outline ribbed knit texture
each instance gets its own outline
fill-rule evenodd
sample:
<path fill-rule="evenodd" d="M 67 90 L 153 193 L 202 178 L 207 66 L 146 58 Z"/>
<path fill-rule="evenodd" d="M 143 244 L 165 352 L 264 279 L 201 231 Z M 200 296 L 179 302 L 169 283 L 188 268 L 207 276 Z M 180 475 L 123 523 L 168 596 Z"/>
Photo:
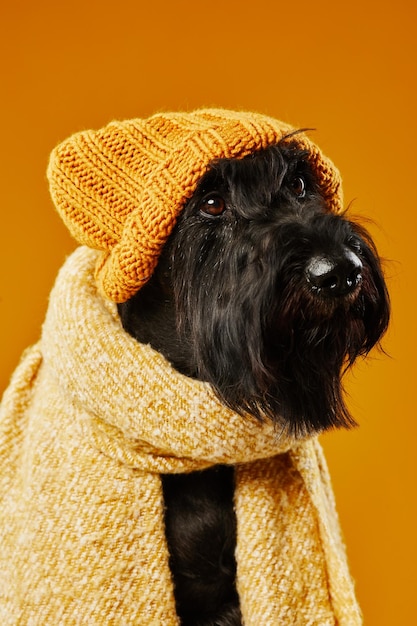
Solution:
<path fill-rule="evenodd" d="M 160 473 L 192 471 L 218 463 L 236 464 L 235 504 L 238 526 L 237 550 L 237 583 L 245 626 L 360 625 L 361 619 L 347 565 L 325 461 L 317 440 L 293 441 L 279 436 L 270 423 L 261 424 L 249 417 L 242 418 L 220 404 L 208 385 L 185 377 L 173 370 L 160 354 L 132 339 L 121 327 L 115 305 L 99 296 L 93 271 L 100 253 L 81 247 L 67 260 L 54 287 L 40 342 L 24 356 L 2 401 L 0 416 L 0 623 L 4 626 L 178 626 L 164 530 Z"/>
<path fill-rule="evenodd" d="M 194 191 L 199 180 L 214 159 L 235 157 L 240 158 L 276 143 L 294 130 L 290 125 L 260 114 L 219 109 L 208 109 L 185 113 L 160 113 L 149 118 L 115 122 L 98 131 L 85 131 L 70 137 L 52 152 L 48 170 L 51 194 L 58 211 L 72 234 L 78 242 L 102 251 L 97 263 L 96 276 L 100 290 L 109 298 L 118 302 L 126 301 L 149 279 L 157 263 L 162 248 L 174 226 L 178 215 Z M 308 159 L 316 173 L 329 210 L 337 212 L 342 211 L 342 195 L 340 175 L 332 163 L 306 135 L 302 133 L 292 138 L 308 151 Z"/>

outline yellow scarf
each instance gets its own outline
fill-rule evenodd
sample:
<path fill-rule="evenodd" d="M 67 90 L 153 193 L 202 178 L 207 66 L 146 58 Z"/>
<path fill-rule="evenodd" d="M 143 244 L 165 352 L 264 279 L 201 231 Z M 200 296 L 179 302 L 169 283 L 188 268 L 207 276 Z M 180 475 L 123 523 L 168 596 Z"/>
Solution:
<path fill-rule="evenodd" d="M 310 625 L 356 626 L 362 623 L 346 561 L 326 465 L 317 439 L 298 442 L 279 435 L 271 424 L 240 417 L 220 404 L 208 385 L 180 375 L 154 350 L 138 343 L 123 331 L 114 304 L 98 296 L 94 275 L 97 253 L 81 247 L 70 257 L 62 269 L 52 292 L 41 341 L 25 354 L 3 399 L 0 416 L 0 623 L 5 626 L 111 625 L 178 626 L 164 530 L 160 473 L 193 471 L 218 463 L 236 464 L 235 506 L 237 518 L 237 584 L 245 626 Z"/>

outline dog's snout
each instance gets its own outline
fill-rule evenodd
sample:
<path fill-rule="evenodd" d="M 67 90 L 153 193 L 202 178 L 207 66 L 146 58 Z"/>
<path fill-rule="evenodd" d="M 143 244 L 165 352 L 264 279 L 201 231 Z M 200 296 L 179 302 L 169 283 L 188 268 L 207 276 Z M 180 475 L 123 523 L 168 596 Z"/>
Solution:
<path fill-rule="evenodd" d="M 351 250 L 345 248 L 342 252 L 336 256 L 326 255 L 316 255 L 309 260 L 306 271 L 306 278 L 312 290 L 321 295 L 327 297 L 339 297 L 347 295 L 355 290 L 362 280 L 362 270 L 363 266 L 359 257 Z"/>

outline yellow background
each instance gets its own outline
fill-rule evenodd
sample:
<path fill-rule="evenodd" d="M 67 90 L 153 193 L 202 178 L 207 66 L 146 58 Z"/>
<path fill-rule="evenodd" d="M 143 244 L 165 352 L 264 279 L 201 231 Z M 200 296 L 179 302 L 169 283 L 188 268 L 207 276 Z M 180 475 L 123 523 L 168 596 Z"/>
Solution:
<path fill-rule="evenodd" d="M 375 353 L 348 378 L 350 405 L 361 426 L 357 431 L 332 433 L 324 438 L 350 561 L 366 623 L 375 626 L 405 626 L 416 623 L 416 463 L 417 417 L 415 408 L 417 224 L 416 219 L 416 6 L 413 0 L 329 2 L 262 0 L 230 0 L 158 2 L 92 0 L 52 1 L 10 0 L 2 5 L 0 20 L 1 219 L 0 238 L 0 392 L 4 388 L 23 348 L 37 339 L 56 272 L 74 245 L 53 209 L 45 177 L 48 154 L 55 144 L 77 130 L 100 127 L 112 119 L 147 116 L 158 110 L 187 109 L 209 105 L 258 110 L 303 127 L 316 127 L 313 137 L 343 172 L 346 203 L 353 200 L 353 212 L 373 219 L 370 228 L 383 255 L 393 303 L 393 322 L 384 346 L 390 357 Z"/>

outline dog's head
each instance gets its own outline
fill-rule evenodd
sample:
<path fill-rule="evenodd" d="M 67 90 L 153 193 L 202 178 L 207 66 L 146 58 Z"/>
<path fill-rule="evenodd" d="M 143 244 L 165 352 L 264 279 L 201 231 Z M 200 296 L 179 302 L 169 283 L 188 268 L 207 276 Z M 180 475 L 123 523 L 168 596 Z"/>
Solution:
<path fill-rule="evenodd" d="M 343 215 L 339 175 L 313 144 L 287 127 L 276 126 L 274 132 L 265 133 L 270 121 L 247 138 L 248 118 L 242 117 L 244 130 L 235 128 L 230 136 L 217 130 L 215 155 L 204 148 L 204 168 L 198 161 L 201 130 L 191 137 L 165 164 L 157 179 L 148 162 L 149 189 L 141 178 L 138 192 L 146 204 L 146 211 L 128 210 L 135 186 L 123 171 L 120 211 L 115 213 L 109 180 L 122 174 L 120 163 L 127 159 L 121 147 L 113 161 L 101 156 L 107 166 L 99 184 L 82 169 L 79 138 L 77 144 L 81 195 L 81 209 L 75 218 L 68 200 L 63 212 L 81 242 L 95 245 L 104 238 L 107 251 L 97 277 L 104 291 L 116 300 L 127 300 L 119 308 L 124 327 L 140 341 L 149 342 L 185 374 L 210 382 L 220 399 L 237 412 L 275 421 L 279 427 L 301 435 L 354 423 L 343 399 L 341 378 L 344 371 L 380 341 L 389 320 L 389 301 L 376 248 L 366 230 Z M 190 184 L 181 183 L 183 204 L 166 200 L 178 192 L 176 183 L 184 167 Z M 152 147 L 155 154 L 165 149 L 170 139 L 164 135 Z M 65 167 L 76 158 L 73 144 L 66 153 Z M 100 141 L 112 156 L 116 150 L 107 137 Z M 196 155 L 193 177 L 188 171 L 190 154 Z M 152 214 L 151 199 L 154 207 L 163 206 L 162 231 L 160 213 Z M 129 168 L 143 153 L 130 155 Z M 234 148 L 217 147 L 228 138 Z M 151 256 L 153 266 L 142 262 Z M 129 127 L 129 142 L 135 130 Z"/>
<path fill-rule="evenodd" d="M 331 213 L 321 192 L 319 182 L 306 157 L 306 151 L 284 142 L 243 159 L 222 160 L 213 164 L 182 213 L 167 243 L 153 278 L 126 307 L 120 307 L 126 328 L 139 339 L 149 341 L 185 373 L 210 382 L 223 402 L 238 412 L 247 412 L 261 419 L 268 417 L 299 434 L 354 424 L 343 399 L 341 380 L 343 371 L 377 344 L 388 325 L 389 303 L 378 255 L 370 237 L 362 227 L 343 216 Z M 155 317 L 149 311 L 159 311 Z"/>

